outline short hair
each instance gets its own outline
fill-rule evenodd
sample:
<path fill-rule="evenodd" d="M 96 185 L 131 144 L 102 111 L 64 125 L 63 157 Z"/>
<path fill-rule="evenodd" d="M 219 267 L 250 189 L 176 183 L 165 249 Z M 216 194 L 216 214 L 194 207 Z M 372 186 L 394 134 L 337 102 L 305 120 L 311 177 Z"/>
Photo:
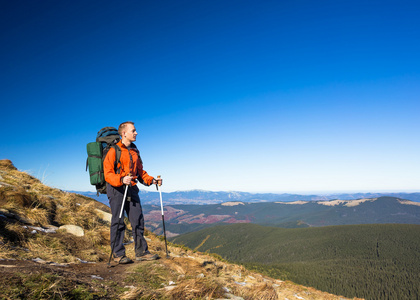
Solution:
<path fill-rule="evenodd" d="M 122 132 L 127 128 L 125 127 L 129 124 L 132 124 L 134 127 L 134 122 L 130 121 L 126 121 L 128 122 L 124 122 L 119 125 L 118 132 L 120 136 L 122 136 Z"/>

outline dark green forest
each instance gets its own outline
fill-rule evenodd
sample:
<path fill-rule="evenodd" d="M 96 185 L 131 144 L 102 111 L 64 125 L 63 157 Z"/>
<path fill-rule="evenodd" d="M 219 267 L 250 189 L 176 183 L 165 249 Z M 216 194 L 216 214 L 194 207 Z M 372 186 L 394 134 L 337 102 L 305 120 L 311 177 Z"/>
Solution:
<path fill-rule="evenodd" d="M 232 262 L 238 263 L 272 277 L 314 287 L 320 290 L 348 297 L 359 297 L 367 299 L 420 299 L 420 225 L 392 224 L 349 225 L 291 229 L 268 227 L 252 224 L 234 224 L 217 226 L 179 236 L 172 239 L 173 243 L 182 244 L 199 251 L 215 253 Z"/>

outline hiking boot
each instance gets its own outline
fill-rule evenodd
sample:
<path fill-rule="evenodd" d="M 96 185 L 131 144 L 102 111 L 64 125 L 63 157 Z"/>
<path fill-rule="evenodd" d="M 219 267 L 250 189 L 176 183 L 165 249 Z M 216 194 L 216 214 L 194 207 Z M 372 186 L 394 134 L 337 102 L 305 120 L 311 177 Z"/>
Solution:
<path fill-rule="evenodd" d="M 156 254 L 146 253 L 148 254 L 145 254 L 141 256 L 136 256 L 136 260 L 139 261 L 149 261 L 156 260 L 160 257 Z"/>
<path fill-rule="evenodd" d="M 129 264 L 134 262 L 129 258 L 126 256 L 122 256 L 120 257 L 116 257 L 115 256 L 114 261 L 120 264 Z"/>

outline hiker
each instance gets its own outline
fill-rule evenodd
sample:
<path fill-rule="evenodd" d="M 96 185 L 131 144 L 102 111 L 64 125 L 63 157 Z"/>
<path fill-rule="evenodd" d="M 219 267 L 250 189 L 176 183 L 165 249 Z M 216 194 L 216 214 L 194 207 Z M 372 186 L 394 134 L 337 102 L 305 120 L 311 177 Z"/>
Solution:
<path fill-rule="evenodd" d="M 103 163 L 106 186 L 106 190 L 112 214 L 110 231 L 111 241 L 115 243 L 113 254 L 114 260 L 121 264 L 133 263 L 133 261 L 125 255 L 125 248 L 123 244 L 125 225 L 119 226 L 119 216 L 126 186 L 128 186 L 127 195 L 124 209 L 132 226 L 132 230 L 135 247 L 136 260 L 140 261 L 145 260 L 154 260 L 160 257 L 156 254 L 150 254 L 147 243 L 144 237 L 144 219 L 139 194 L 139 189 L 136 184 L 139 182 L 147 186 L 154 184 L 162 185 L 162 180 L 153 178 L 147 172 L 143 170 L 143 164 L 136 146 L 132 143 L 136 141 L 137 132 L 133 122 L 125 122 L 119 125 L 118 132 L 122 139 L 117 144 L 121 150 L 120 162 L 117 165 L 117 170 L 114 169 L 116 156 L 115 149 L 111 147 L 106 156 Z"/>

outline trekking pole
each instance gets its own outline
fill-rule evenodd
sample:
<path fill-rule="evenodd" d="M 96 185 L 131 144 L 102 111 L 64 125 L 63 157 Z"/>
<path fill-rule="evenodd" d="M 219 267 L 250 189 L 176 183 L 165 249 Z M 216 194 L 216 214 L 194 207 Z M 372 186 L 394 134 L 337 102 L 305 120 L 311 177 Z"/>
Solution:
<path fill-rule="evenodd" d="M 128 188 L 129 187 L 127 184 L 126 186 L 123 198 L 121 209 L 120 211 L 118 224 L 116 233 L 114 239 L 111 249 L 111 252 L 107 266 L 110 267 L 111 257 L 112 259 L 113 252 L 117 238 L 118 232 L 120 225 L 123 213 L 125 202 L 127 194 Z"/>
<path fill-rule="evenodd" d="M 163 205 L 162 198 L 162 194 L 158 184 L 156 184 L 156 187 L 159 192 L 160 197 L 161 211 L 162 217 L 163 229 L 165 245 L 166 253 L 166 257 L 169 258 L 169 255 L 167 245 L 166 233 L 164 217 Z M 160 175 L 156 177 L 159 179 L 162 177 Z"/>

